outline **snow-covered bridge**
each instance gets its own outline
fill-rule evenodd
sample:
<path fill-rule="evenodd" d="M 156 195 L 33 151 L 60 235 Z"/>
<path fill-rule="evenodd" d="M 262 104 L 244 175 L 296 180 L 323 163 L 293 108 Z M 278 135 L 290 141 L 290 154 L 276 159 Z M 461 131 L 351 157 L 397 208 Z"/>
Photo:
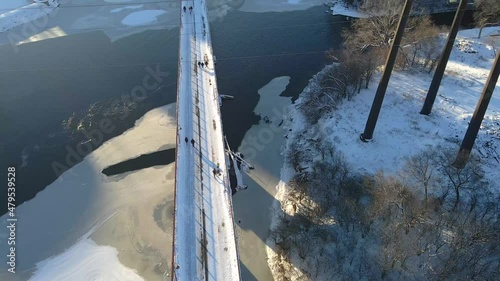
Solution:
<path fill-rule="evenodd" d="M 201 0 L 181 1 L 181 15 L 177 104 L 177 144 L 175 198 L 175 211 L 172 280 L 240 280 L 239 263 L 233 216 L 231 192 L 228 174 L 228 161 L 225 150 L 220 111 L 220 101 L 217 88 L 210 34 L 205 1 Z"/>

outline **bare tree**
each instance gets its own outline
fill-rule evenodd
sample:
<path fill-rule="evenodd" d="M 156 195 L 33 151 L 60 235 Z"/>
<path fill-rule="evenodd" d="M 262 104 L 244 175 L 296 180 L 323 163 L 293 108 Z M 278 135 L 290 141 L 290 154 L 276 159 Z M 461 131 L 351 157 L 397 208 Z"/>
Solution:
<path fill-rule="evenodd" d="M 441 262 L 435 268 L 436 275 L 439 279 L 454 280 L 462 279 L 473 280 L 493 280 L 498 273 L 500 266 L 498 255 L 500 251 L 500 229 L 497 223 L 486 223 L 467 213 L 460 210 L 450 211 L 447 215 L 447 220 L 446 229 L 450 234 L 447 238 L 448 245 L 446 254 L 442 256 Z"/>
<path fill-rule="evenodd" d="M 480 38 L 484 27 L 494 25 L 500 24 L 500 0 L 476 0 L 476 10 L 474 14 L 475 21 L 480 28 L 479 35 L 478 33 L 478 38 Z"/>
<path fill-rule="evenodd" d="M 376 48 L 372 48 L 374 49 L 367 50 L 360 55 L 361 63 L 361 67 L 363 78 L 365 85 L 365 89 L 367 89 L 376 70 L 382 63 L 383 54 L 386 53 Z"/>
<path fill-rule="evenodd" d="M 371 35 L 365 39 L 371 41 L 368 45 L 377 46 L 389 46 L 391 41 L 394 36 L 404 2 L 404 0 L 372 0 L 366 2 L 361 9 L 369 16 L 367 18 L 359 20 L 355 23 L 355 29 L 365 30 L 364 35 Z"/>
<path fill-rule="evenodd" d="M 351 60 L 356 57 L 355 62 L 361 65 L 361 69 L 364 75 L 365 87 L 367 87 L 374 71 L 385 59 L 390 45 L 395 35 L 396 29 L 404 0 L 372 0 L 364 2 L 361 9 L 369 16 L 366 18 L 355 19 L 350 29 L 343 30 L 344 48 L 349 51 Z M 415 66 L 420 61 L 419 57 L 423 56 L 427 58 L 423 61 L 428 65 L 433 61 L 437 59 L 439 51 L 435 43 L 439 30 L 432 22 L 429 16 L 419 13 L 419 16 L 412 16 L 406 25 L 404 36 L 401 45 L 401 49 L 398 56 L 398 66 L 402 68 Z"/>
<path fill-rule="evenodd" d="M 481 181 L 484 176 L 483 172 L 480 166 L 479 161 L 476 157 L 472 157 L 466 165 L 462 168 L 457 168 L 452 165 L 453 164 L 454 154 L 452 150 L 448 149 L 444 149 L 441 154 L 439 159 L 442 172 L 444 176 L 448 181 L 448 185 L 452 187 L 455 193 L 455 200 L 453 210 L 457 207 L 460 202 L 460 198 L 462 190 L 472 190 L 481 187 Z"/>
<path fill-rule="evenodd" d="M 406 67 L 412 67 L 419 63 L 418 57 L 429 57 L 429 59 L 433 57 L 437 58 L 439 55 L 439 51 L 437 47 L 436 40 L 440 31 L 438 27 L 434 25 L 430 17 L 425 15 L 422 15 L 411 18 L 409 22 L 407 31 L 403 37 L 401 46 L 403 46 L 401 53 L 400 51 L 401 56 L 405 56 L 405 62 L 407 63 Z"/>
<path fill-rule="evenodd" d="M 345 86 L 345 90 L 341 91 L 342 98 L 346 97 L 349 99 L 357 92 L 359 92 L 362 85 L 362 80 L 364 79 L 365 75 L 366 68 L 364 58 L 365 55 L 355 50 L 344 49 L 339 51 L 335 50 L 327 52 L 327 56 L 336 63 L 338 64 L 337 66 L 336 73 L 329 73 L 332 75 L 337 76 L 336 79 L 343 79 Z"/>
<path fill-rule="evenodd" d="M 411 182 L 412 182 L 416 185 L 420 185 L 424 188 L 425 200 L 425 205 L 427 208 L 428 200 L 428 193 L 429 189 L 433 187 L 439 183 L 439 175 L 437 170 L 436 155 L 436 151 L 433 149 L 426 149 L 421 152 L 414 155 L 407 160 L 402 170 L 403 174 L 403 177 L 409 177 Z"/>

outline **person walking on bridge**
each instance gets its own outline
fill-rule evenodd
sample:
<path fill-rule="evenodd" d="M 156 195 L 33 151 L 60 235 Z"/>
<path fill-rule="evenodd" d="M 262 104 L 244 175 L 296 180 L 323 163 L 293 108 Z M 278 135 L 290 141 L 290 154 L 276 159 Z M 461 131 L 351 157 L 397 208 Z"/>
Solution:
<path fill-rule="evenodd" d="M 184 12 L 186 12 L 186 6 L 184 6 L 183 9 Z"/>

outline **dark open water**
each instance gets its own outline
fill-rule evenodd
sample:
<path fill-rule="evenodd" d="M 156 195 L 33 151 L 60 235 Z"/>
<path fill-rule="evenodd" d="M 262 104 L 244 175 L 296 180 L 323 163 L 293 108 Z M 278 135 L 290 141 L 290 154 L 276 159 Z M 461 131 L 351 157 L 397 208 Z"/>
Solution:
<path fill-rule="evenodd" d="M 112 42 L 102 31 L 95 31 L 21 45 L 17 54 L 11 46 L 0 46 L 0 179 L 5 183 L 6 167 L 10 165 L 17 166 L 17 205 L 32 198 L 58 177 L 52 165 L 55 161 L 69 167 L 79 160 L 71 157 L 67 163 L 68 148 L 76 151 L 78 144 L 88 141 L 88 137 L 75 129 L 80 125 L 89 132 L 99 126 L 97 122 L 105 117 L 109 117 L 116 129 L 103 135 L 102 142 L 120 134 L 133 126 L 134 122 L 149 110 L 175 101 L 176 92 L 178 41 L 178 29 L 168 29 L 147 31 Z M 339 48 L 341 44 L 341 30 L 350 24 L 342 17 L 335 17 L 324 13 L 325 7 L 316 7 L 305 11 L 274 13 L 249 13 L 233 11 L 223 18 L 211 24 L 214 52 L 217 58 L 218 85 L 220 94 L 235 95 L 235 100 L 224 105 L 222 109 L 224 129 L 231 147 L 238 147 L 245 133 L 260 118 L 252 113 L 258 101 L 257 90 L 277 76 L 291 76 L 290 83 L 283 95 L 296 98 L 307 84 L 308 80 L 328 62 L 322 52 L 330 48 Z M 133 87 L 141 85 L 147 66 L 169 73 L 156 90 L 150 91 L 147 99 L 134 103 L 125 101 L 114 111 L 110 110 L 112 102 L 124 94 L 129 94 Z M 138 168 L 167 163 L 173 161 L 173 154 L 165 152 L 152 154 L 118 166 L 119 170 L 133 170 Z M 6 202 L 6 192 L 0 192 L 0 202 Z M 23 166 L 22 154 L 28 155 L 27 165 Z M 6 212 L 6 204 L 1 204 L 0 215 Z M 93 143 L 86 143 L 93 149 L 98 148 Z"/>

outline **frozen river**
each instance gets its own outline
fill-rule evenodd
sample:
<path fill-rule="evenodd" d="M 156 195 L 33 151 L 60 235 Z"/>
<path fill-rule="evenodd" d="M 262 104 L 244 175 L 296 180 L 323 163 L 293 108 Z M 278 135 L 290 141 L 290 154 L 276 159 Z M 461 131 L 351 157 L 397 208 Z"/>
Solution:
<path fill-rule="evenodd" d="M 32 199 L 18 207 L 19 226 L 18 275 L 0 275 L 1 280 L 26 280 L 35 273 L 35 280 L 58 280 L 48 277 L 80 276 L 76 280 L 112 275 L 118 280 L 163 280 L 170 271 L 173 164 L 169 154 L 160 154 L 176 145 L 170 135 L 175 124 L 173 106 L 176 91 L 179 5 L 173 2 L 157 3 L 134 1 L 72 1 L 49 20 L 35 32 L 24 34 L 21 26 L 11 30 L 22 37 L 13 48 L 7 33 L 0 34 L 0 82 L 2 86 L 0 111 L 0 138 L 1 168 L 14 163 L 18 168 L 18 203 Z M 310 8 L 321 1 L 209 1 L 214 52 L 218 59 L 217 69 L 219 93 L 236 96 L 235 100 L 224 105 L 222 111 L 225 132 L 232 147 L 239 147 L 244 153 L 245 144 L 258 135 L 259 116 L 270 115 L 268 105 L 284 106 L 291 100 L 277 95 L 293 97 L 300 93 L 310 77 L 321 69 L 326 62 L 322 51 L 339 45 L 341 28 L 348 25 L 340 19 L 328 16 L 321 5 Z M 271 276 L 265 260 L 269 205 L 273 202 L 273 191 L 281 167 L 279 154 L 280 138 L 276 137 L 255 153 L 256 172 L 248 179 L 249 189 L 234 196 L 235 213 L 240 241 L 242 280 L 270 280 Z M 101 173 L 104 168 L 127 161 L 135 157 L 141 169 L 108 177 Z M 68 168 L 81 162 L 56 180 L 60 170 L 53 170 L 55 161 Z M 5 234 L 2 229 L 0 240 L 0 251 L 6 252 Z M 81 152 L 86 148 L 94 151 L 82 161 Z M 106 130 L 101 130 L 101 139 L 95 133 L 107 119 Z M 147 89 L 143 98 L 137 85 Z M 5 194 L 0 194 L 1 201 L 6 203 Z"/>

